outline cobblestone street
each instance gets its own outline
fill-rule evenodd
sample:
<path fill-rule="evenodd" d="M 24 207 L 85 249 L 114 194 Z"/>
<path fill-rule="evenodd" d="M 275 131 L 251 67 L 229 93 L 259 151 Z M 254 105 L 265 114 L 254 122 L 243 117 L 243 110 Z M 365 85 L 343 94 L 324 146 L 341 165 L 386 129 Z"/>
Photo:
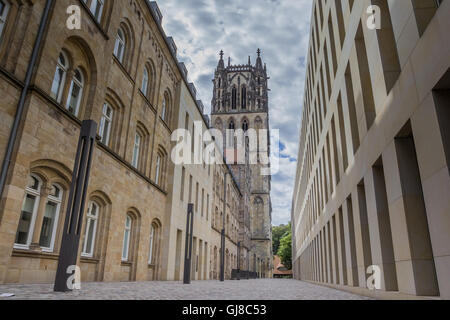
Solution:
<path fill-rule="evenodd" d="M 184 285 L 179 282 L 153 282 L 131 283 L 82 283 L 82 290 L 67 294 L 53 293 L 53 285 L 0 285 L 0 295 L 8 292 L 16 295 L 10 298 L 0 298 L 0 300 L 25 300 L 29 299 L 36 300 L 358 300 L 367 298 L 303 282 L 292 280 L 282 280 L 268 279 L 261 280 L 226 281 L 224 284 L 217 281 L 198 281 L 189 286 Z"/>

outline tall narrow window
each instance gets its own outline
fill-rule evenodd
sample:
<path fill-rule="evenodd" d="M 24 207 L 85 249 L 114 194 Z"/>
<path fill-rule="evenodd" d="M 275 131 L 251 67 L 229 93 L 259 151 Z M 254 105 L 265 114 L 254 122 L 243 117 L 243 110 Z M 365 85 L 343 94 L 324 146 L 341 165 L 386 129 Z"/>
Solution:
<path fill-rule="evenodd" d="M 162 120 L 166 121 L 167 105 L 167 97 L 165 96 L 163 100 L 162 107 L 161 116 Z"/>
<path fill-rule="evenodd" d="M 50 192 L 45 208 L 44 216 L 40 235 L 39 245 L 46 251 L 52 252 L 54 248 L 55 239 L 59 216 L 60 209 L 62 200 L 62 190 L 58 185 L 53 185 Z"/>
<path fill-rule="evenodd" d="M 15 247 L 28 248 L 31 243 L 33 229 L 40 199 L 40 194 L 42 182 L 38 178 L 34 176 L 30 176 L 28 185 L 26 189 L 26 193 L 22 207 L 22 210 L 16 235 L 15 243 Z"/>
<path fill-rule="evenodd" d="M 90 202 L 89 205 L 87 214 L 86 218 L 86 222 L 84 234 L 85 234 L 84 240 L 82 248 L 82 255 L 86 257 L 93 257 L 94 253 L 96 233 L 97 229 L 97 225 L 99 216 L 99 206 L 94 202 Z"/>
<path fill-rule="evenodd" d="M 228 139 L 228 146 L 230 147 L 234 147 L 234 136 L 235 124 L 233 120 L 231 120 L 229 124 L 229 129 L 227 133 Z"/>
<path fill-rule="evenodd" d="M 137 169 L 139 164 L 140 151 L 141 147 L 142 138 L 140 134 L 136 132 L 134 147 L 133 151 L 132 166 Z"/>
<path fill-rule="evenodd" d="M 248 121 L 246 120 L 244 120 L 242 127 L 243 131 L 246 132 L 248 131 L 249 127 Z"/>
<path fill-rule="evenodd" d="M 209 219 L 209 203 L 210 201 L 209 194 L 207 194 L 206 210 L 206 218 L 208 222 Z"/>
<path fill-rule="evenodd" d="M 234 88 L 232 90 L 232 109 L 235 110 L 236 110 L 237 106 L 237 90 L 238 89 Z"/>
<path fill-rule="evenodd" d="M 76 69 L 71 83 L 68 97 L 66 107 L 69 112 L 76 116 L 78 116 L 80 106 L 82 98 L 84 86 L 84 79 L 82 73 L 79 69 Z"/>
<path fill-rule="evenodd" d="M 147 96 L 148 92 L 149 74 L 147 67 L 144 67 L 143 77 L 142 81 L 142 85 L 141 90 L 144 95 Z"/>
<path fill-rule="evenodd" d="M 247 92 L 246 87 L 243 87 L 242 89 L 241 106 L 243 110 L 244 108 L 244 111 L 247 107 Z"/>
<path fill-rule="evenodd" d="M 109 104 L 105 103 L 103 107 L 102 117 L 100 123 L 99 134 L 101 138 L 101 142 L 105 145 L 109 145 L 110 135 L 112 125 L 113 115 L 113 110 Z"/>
<path fill-rule="evenodd" d="M 184 201 L 185 185 L 185 180 L 186 170 L 184 166 L 182 169 L 181 183 L 180 198 L 181 201 Z"/>
<path fill-rule="evenodd" d="M 96 20 L 99 22 L 101 21 L 103 10 L 104 4 L 104 0 L 92 0 L 91 6 L 90 9 Z"/>
<path fill-rule="evenodd" d="M 59 56 L 57 65 L 52 85 L 51 90 L 51 96 L 59 103 L 61 102 L 64 85 L 67 73 L 68 65 L 68 61 L 67 56 L 62 51 Z"/>
<path fill-rule="evenodd" d="M 199 184 L 197 181 L 196 186 L 196 191 L 195 206 L 195 211 L 198 212 L 199 208 Z"/>
<path fill-rule="evenodd" d="M 161 168 L 161 164 L 162 160 L 161 159 L 161 155 L 157 154 L 156 166 L 155 181 L 156 185 L 160 185 Z"/>
<path fill-rule="evenodd" d="M 6 0 L 0 0 L 0 41 L 2 40 L 2 36 L 7 17 L 9 12 L 10 5 L 8 1 Z"/>
<path fill-rule="evenodd" d="M 129 260 L 130 242 L 132 227 L 132 219 L 129 214 L 126 217 L 125 225 L 123 242 L 122 255 L 122 261 L 127 261 Z"/>
<path fill-rule="evenodd" d="M 154 253 L 155 228 L 154 225 L 151 225 L 150 232 L 150 236 L 149 253 L 149 257 L 148 264 L 151 265 L 154 263 L 153 253 Z"/>
<path fill-rule="evenodd" d="M 123 61 L 126 45 L 126 41 L 124 32 L 122 28 L 119 28 L 116 39 L 114 51 L 114 54 L 118 60 L 122 63 L 123 63 Z"/>

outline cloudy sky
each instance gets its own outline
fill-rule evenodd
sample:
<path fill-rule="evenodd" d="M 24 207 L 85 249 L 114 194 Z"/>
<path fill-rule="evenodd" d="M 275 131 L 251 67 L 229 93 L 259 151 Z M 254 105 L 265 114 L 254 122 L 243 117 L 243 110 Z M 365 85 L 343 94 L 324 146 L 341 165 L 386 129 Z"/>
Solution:
<path fill-rule="evenodd" d="M 280 171 L 272 180 L 273 224 L 278 225 L 290 221 L 290 214 L 298 148 L 299 130 L 303 97 L 306 60 L 312 0 L 160 0 L 158 4 L 163 15 L 163 26 L 167 36 L 173 36 L 178 48 L 179 60 L 185 62 L 189 72 L 189 79 L 195 83 L 200 98 L 209 111 L 212 95 L 212 81 L 219 57 L 220 50 L 224 50 L 226 59 L 230 56 L 233 64 L 247 64 L 249 54 L 255 64 L 257 49 L 261 47 L 263 62 L 267 63 L 268 73 L 271 78 L 269 82 L 270 92 L 270 111 L 271 129 L 280 129 L 282 155 L 280 163 Z"/>

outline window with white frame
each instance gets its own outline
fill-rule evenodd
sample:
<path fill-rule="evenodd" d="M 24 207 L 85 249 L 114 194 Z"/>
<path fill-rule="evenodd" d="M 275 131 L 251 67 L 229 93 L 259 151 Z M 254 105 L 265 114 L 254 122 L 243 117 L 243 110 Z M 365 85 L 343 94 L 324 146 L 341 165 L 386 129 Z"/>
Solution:
<path fill-rule="evenodd" d="M 42 247 L 43 251 L 47 251 L 52 252 L 54 249 L 55 239 L 59 217 L 62 199 L 63 193 L 62 189 L 56 184 L 52 185 L 50 193 L 48 196 L 41 228 L 40 232 L 40 236 L 39 245 Z"/>
<path fill-rule="evenodd" d="M 123 241 L 122 256 L 122 261 L 127 261 L 129 260 L 130 242 L 132 227 L 132 219 L 129 214 L 126 217 L 124 235 Z"/>
<path fill-rule="evenodd" d="M 164 121 L 166 121 L 167 105 L 167 97 L 165 96 L 163 100 L 162 106 L 161 117 Z"/>
<path fill-rule="evenodd" d="M 100 123 L 99 134 L 101 138 L 101 142 L 105 145 L 109 145 L 111 129 L 112 125 L 113 117 L 114 113 L 112 107 L 107 103 L 105 103 L 103 107 L 101 122 Z"/>
<path fill-rule="evenodd" d="M 141 90 L 144 95 L 147 96 L 148 90 L 149 79 L 149 75 L 148 68 L 146 67 L 144 67 L 143 77 L 142 81 L 142 85 Z"/>
<path fill-rule="evenodd" d="M 158 154 L 157 156 L 156 165 L 155 182 L 158 185 L 160 185 L 161 171 L 162 160 L 161 155 Z"/>
<path fill-rule="evenodd" d="M 136 133 L 134 147 L 133 151 L 132 166 L 137 169 L 139 164 L 139 160 L 141 148 L 142 136 L 138 133 Z"/>
<path fill-rule="evenodd" d="M 149 257 L 148 264 L 151 265 L 154 263 L 154 259 L 153 254 L 154 254 L 155 236 L 155 227 L 152 223 L 150 231 L 150 236 L 149 253 Z"/>
<path fill-rule="evenodd" d="M 104 5 L 104 0 L 92 0 L 91 6 L 90 9 L 96 20 L 99 22 L 101 21 Z"/>
<path fill-rule="evenodd" d="M 0 41 L 2 40 L 2 36 L 4 28 L 6 24 L 6 22 L 8 15 L 10 7 L 10 3 L 6 0 L 0 0 Z"/>
<path fill-rule="evenodd" d="M 99 216 L 99 205 L 93 201 L 89 203 L 84 234 L 84 240 L 82 248 L 82 255 L 86 257 L 93 257 L 94 253 L 95 244 L 97 227 Z"/>
<path fill-rule="evenodd" d="M 25 191 L 25 197 L 23 202 L 21 215 L 20 218 L 16 235 L 15 244 L 16 248 L 26 249 L 30 246 L 32 239 L 34 226 L 38 208 L 40 199 L 40 195 L 42 184 L 41 180 L 37 177 L 33 175 L 30 175 L 28 185 Z"/>
<path fill-rule="evenodd" d="M 122 63 L 123 63 L 124 53 L 125 53 L 126 43 L 125 34 L 122 28 L 119 28 L 116 39 L 114 51 L 114 54 L 118 60 Z"/>
<path fill-rule="evenodd" d="M 58 58 L 57 66 L 56 69 L 51 89 L 51 96 L 59 103 L 61 102 L 64 86 L 65 80 L 67 75 L 68 65 L 68 59 L 65 53 L 61 52 Z"/>
<path fill-rule="evenodd" d="M 76 116 L 78 116 L 79 110 L 82 98 L 84 86 L 84 78 L 82 73 L 80 69 L 76 69 L 70 86 L 66 107 L 69 112 Z"/>

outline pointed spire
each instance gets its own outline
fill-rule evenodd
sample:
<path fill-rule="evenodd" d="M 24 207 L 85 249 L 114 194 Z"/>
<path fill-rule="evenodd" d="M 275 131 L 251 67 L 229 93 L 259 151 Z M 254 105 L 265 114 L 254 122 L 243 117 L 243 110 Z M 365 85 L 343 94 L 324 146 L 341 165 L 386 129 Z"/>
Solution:
<path fill-rule="evenodd" d="M 220 55 L 220 59 L 218 65 L 218 69 L 224 69 L 224 62 L 223 57 L 224 53 L 222 49 L 219 54 Z"/>
<path fill-rule="evenodd" d="M 228 67 L 232 66 L 231 65 L 231 57 L 228 57 Z"/>
<path fill-rule="evenodd" d="M 248 56 L 248 65 L 251 66 L 251 56 Z"/>
<path fill-rule="evenodd" d="M 261 51 L 258 47 L 257 53 L 258 57 L 257 56 L 256 66 L 254 66 L 258 69 L 263 69 L 263 66 L 261 56 Z"/>

